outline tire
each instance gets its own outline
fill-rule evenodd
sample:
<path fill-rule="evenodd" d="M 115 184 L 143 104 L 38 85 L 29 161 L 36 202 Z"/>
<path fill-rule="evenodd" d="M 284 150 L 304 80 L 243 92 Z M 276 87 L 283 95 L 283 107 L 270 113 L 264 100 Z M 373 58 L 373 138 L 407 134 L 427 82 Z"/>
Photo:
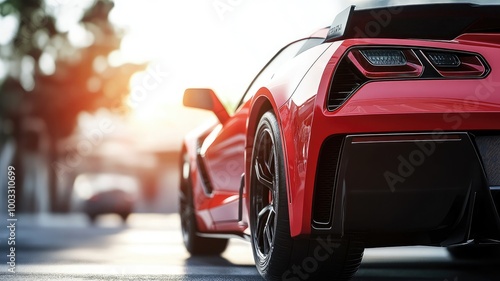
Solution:
<path fill-rule="evenodd" d="M 261 118 L 258 125 L 253 146 L 250 181 L 250 218 L 251 238 L 253 254 L 257 269 L 264 279 L 269 280 L 349 280 L 357 270 L 361 262 L 364 249 L 362 244 L 352 239 L 335 240 L 328 236 L 321 236 L 314 239 L 304 239 L 292 238 L 290 234 L 287 192 L 284 165 L 283 149 L 277 120 L 272 112 L 267 112 Z"/>
<path fill-rule="evenodd" d="M 128 216 L 129 218 L 130 213 L 120 213 L 119 215 L 121 218 L 124 224 L 125 223 L 126 223 Z"/>
<path fill-rule="evenodd" d="M 97 215 L 95 214 L 88 213 L 87 216 L 89 220 L 89 221 L 93 226 L 96 222 Z"/>
<path fill-rule="evenodd" d="M 479 244 L 472 243 L 463 245 L 455 246 L 451 246 L 447 248 L 448 251 L 451 257 L 458 260 L 467 260 L 490 259 L 500 259 L 500 245 L 496 244 Z"/>
<path fill-rule="evenodd" d="M 181 220 L 181 225 L 183 240 L 185 247 L 190 254 L 194 256 L 199 255 L 219 255 L 227 249 L 228 239 L 207 238 L 198 236 L 194 204 L 193 199 L 191 181 L 189 175 L 190 173 L 188 156 L 184 154 L 181 159 L 181 174 L 179 198 L 179 213 Z"/>

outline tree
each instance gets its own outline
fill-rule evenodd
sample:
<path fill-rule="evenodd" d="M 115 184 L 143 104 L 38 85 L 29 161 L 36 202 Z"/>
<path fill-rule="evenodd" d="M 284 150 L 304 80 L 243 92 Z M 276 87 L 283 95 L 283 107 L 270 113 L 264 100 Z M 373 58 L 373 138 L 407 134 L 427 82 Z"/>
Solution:
<path fill-rule="evenodd" d="M 40 152 L 41 146 L 38 133 L 29 126 L 45 126 L 49 141 L 46 165 L 50 165 L 57 157 L 57 143 L 73 132 L 79 112 L 91 111 L 104 107 L 120 110 L 124 98 L 129 94 L 128 81 L 134 72 L 144 69 L 144 65 L 123 64 L 118 66 L 111 66 L 107 57 L 120 46 L 122 32 L 114 27 L 108 20 L 108 16 L 113 7 L 113 2 L 106 0 L 99 1 L 61 0 L 44 1 L 40 0 L 6 0 L 0 4 L 0 15 L 5 19 L 15 20 L 17 27 L 10 38 L 0 38 L 3 43 L 0 47 L 0 61 L 8 70 L 0 86 L 0 124 L 13 124 L 12 131 L 4 130 L 0 135 L 0 150 L 12 138 L 16 144 L 16 151 L 14 161 L 19 175 L 26 167 L 22 160 L 23 154 Z M 55 170 L 49 169 L 49 185 L 52 210 L 58 210 Z M 63 20 L 69 10 L 75 18 L 74 22 L 65 25 Z M 18 193 L 22 193 L 22 176 L 18 181 Z M 33 124 L 27 120 L 39 120 Z"/>

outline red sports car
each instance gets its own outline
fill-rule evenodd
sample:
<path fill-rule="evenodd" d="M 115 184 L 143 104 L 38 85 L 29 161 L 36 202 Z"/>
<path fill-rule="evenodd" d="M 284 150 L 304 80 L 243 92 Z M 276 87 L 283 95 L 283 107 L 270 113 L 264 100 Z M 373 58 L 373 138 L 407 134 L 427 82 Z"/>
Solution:
<path fill-rule="evenodd" d="M 500 6 L 464 4 L 430 4 L 358 9 L 351 7 L 337 15 L 332 26 L 286 46 L 262 69 L 244 94 L 234 114 L 230 115 L 211 89 L 186 89 L 184 97 L 185 106 L 212 110 L 218 118 L 218 123 L 194 132 L 185 138 L 181 158 L 180 213 L 185 246 L 191 254 L 219 254 L 225 250 L 229 237 L 241 237 L 251 241 L 257 269 L 266 280 L 349 280 L 361 263 L 364 248 L 403 245 L 447 246 L 453 255 L 460 256 L 486 244 L 489 249 L 500 241 Z"/>

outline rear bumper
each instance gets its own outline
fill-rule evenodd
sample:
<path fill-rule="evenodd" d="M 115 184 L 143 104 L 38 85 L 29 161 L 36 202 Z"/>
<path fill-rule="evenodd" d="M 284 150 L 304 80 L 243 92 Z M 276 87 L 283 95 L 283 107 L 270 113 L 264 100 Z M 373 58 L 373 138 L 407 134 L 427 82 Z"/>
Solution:
<path fill-rule="evenodd" d="M 489 239 L 500 240 L 500 221 L 494 198 L 500 197 L 497 188 L 500 154 L 497 144 L 500 140 L 499 136 L 477 136 L 466 132 L 399 134 L 364 134 L 337 136 L 326 140 L 321 150 L 314 194 L 312 216 L 312 234 L 329 234 L 338 237 L 348 234 L 363 235 L 367 247 L 374 246 L 403 245 L 416 244 L 445 246 L 464 243 L 471 239 Z"/>

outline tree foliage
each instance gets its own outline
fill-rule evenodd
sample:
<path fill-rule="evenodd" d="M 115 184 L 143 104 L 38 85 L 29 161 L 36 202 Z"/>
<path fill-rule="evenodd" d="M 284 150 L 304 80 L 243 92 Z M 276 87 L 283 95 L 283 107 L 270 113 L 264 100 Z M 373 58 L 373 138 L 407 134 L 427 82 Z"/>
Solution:
<path fill-rule="evenodd" d="M 119 48 L 122 36 L 122 32 L 114 27 L 108 20 L 108 16 L 113 7 L 113 2 L 106 0 L 99 1 L 65 0 L 6 0 L 0 4 L 0 16 L 4 23 L 14 22 L 13 36 L 6 38 L 10 34 L 3 34 L 0 47 L 0 62 L 8 72 L 1 83 L 0 94 L 0 113 L 3 118 L 18 119 L 28 115 L 42 118 L 49 129 L 49 134 L 56 139 L 69 135 L 73 130 L 78 113 L 82 111 L 92 111 L 100 107 L 119 108 L 128 92 L 128 81 L 131 75 L 145 66 L 140 65 L 124 64 L 116 66 L 110 65 L 108 57 L 111 53 Z"/>

